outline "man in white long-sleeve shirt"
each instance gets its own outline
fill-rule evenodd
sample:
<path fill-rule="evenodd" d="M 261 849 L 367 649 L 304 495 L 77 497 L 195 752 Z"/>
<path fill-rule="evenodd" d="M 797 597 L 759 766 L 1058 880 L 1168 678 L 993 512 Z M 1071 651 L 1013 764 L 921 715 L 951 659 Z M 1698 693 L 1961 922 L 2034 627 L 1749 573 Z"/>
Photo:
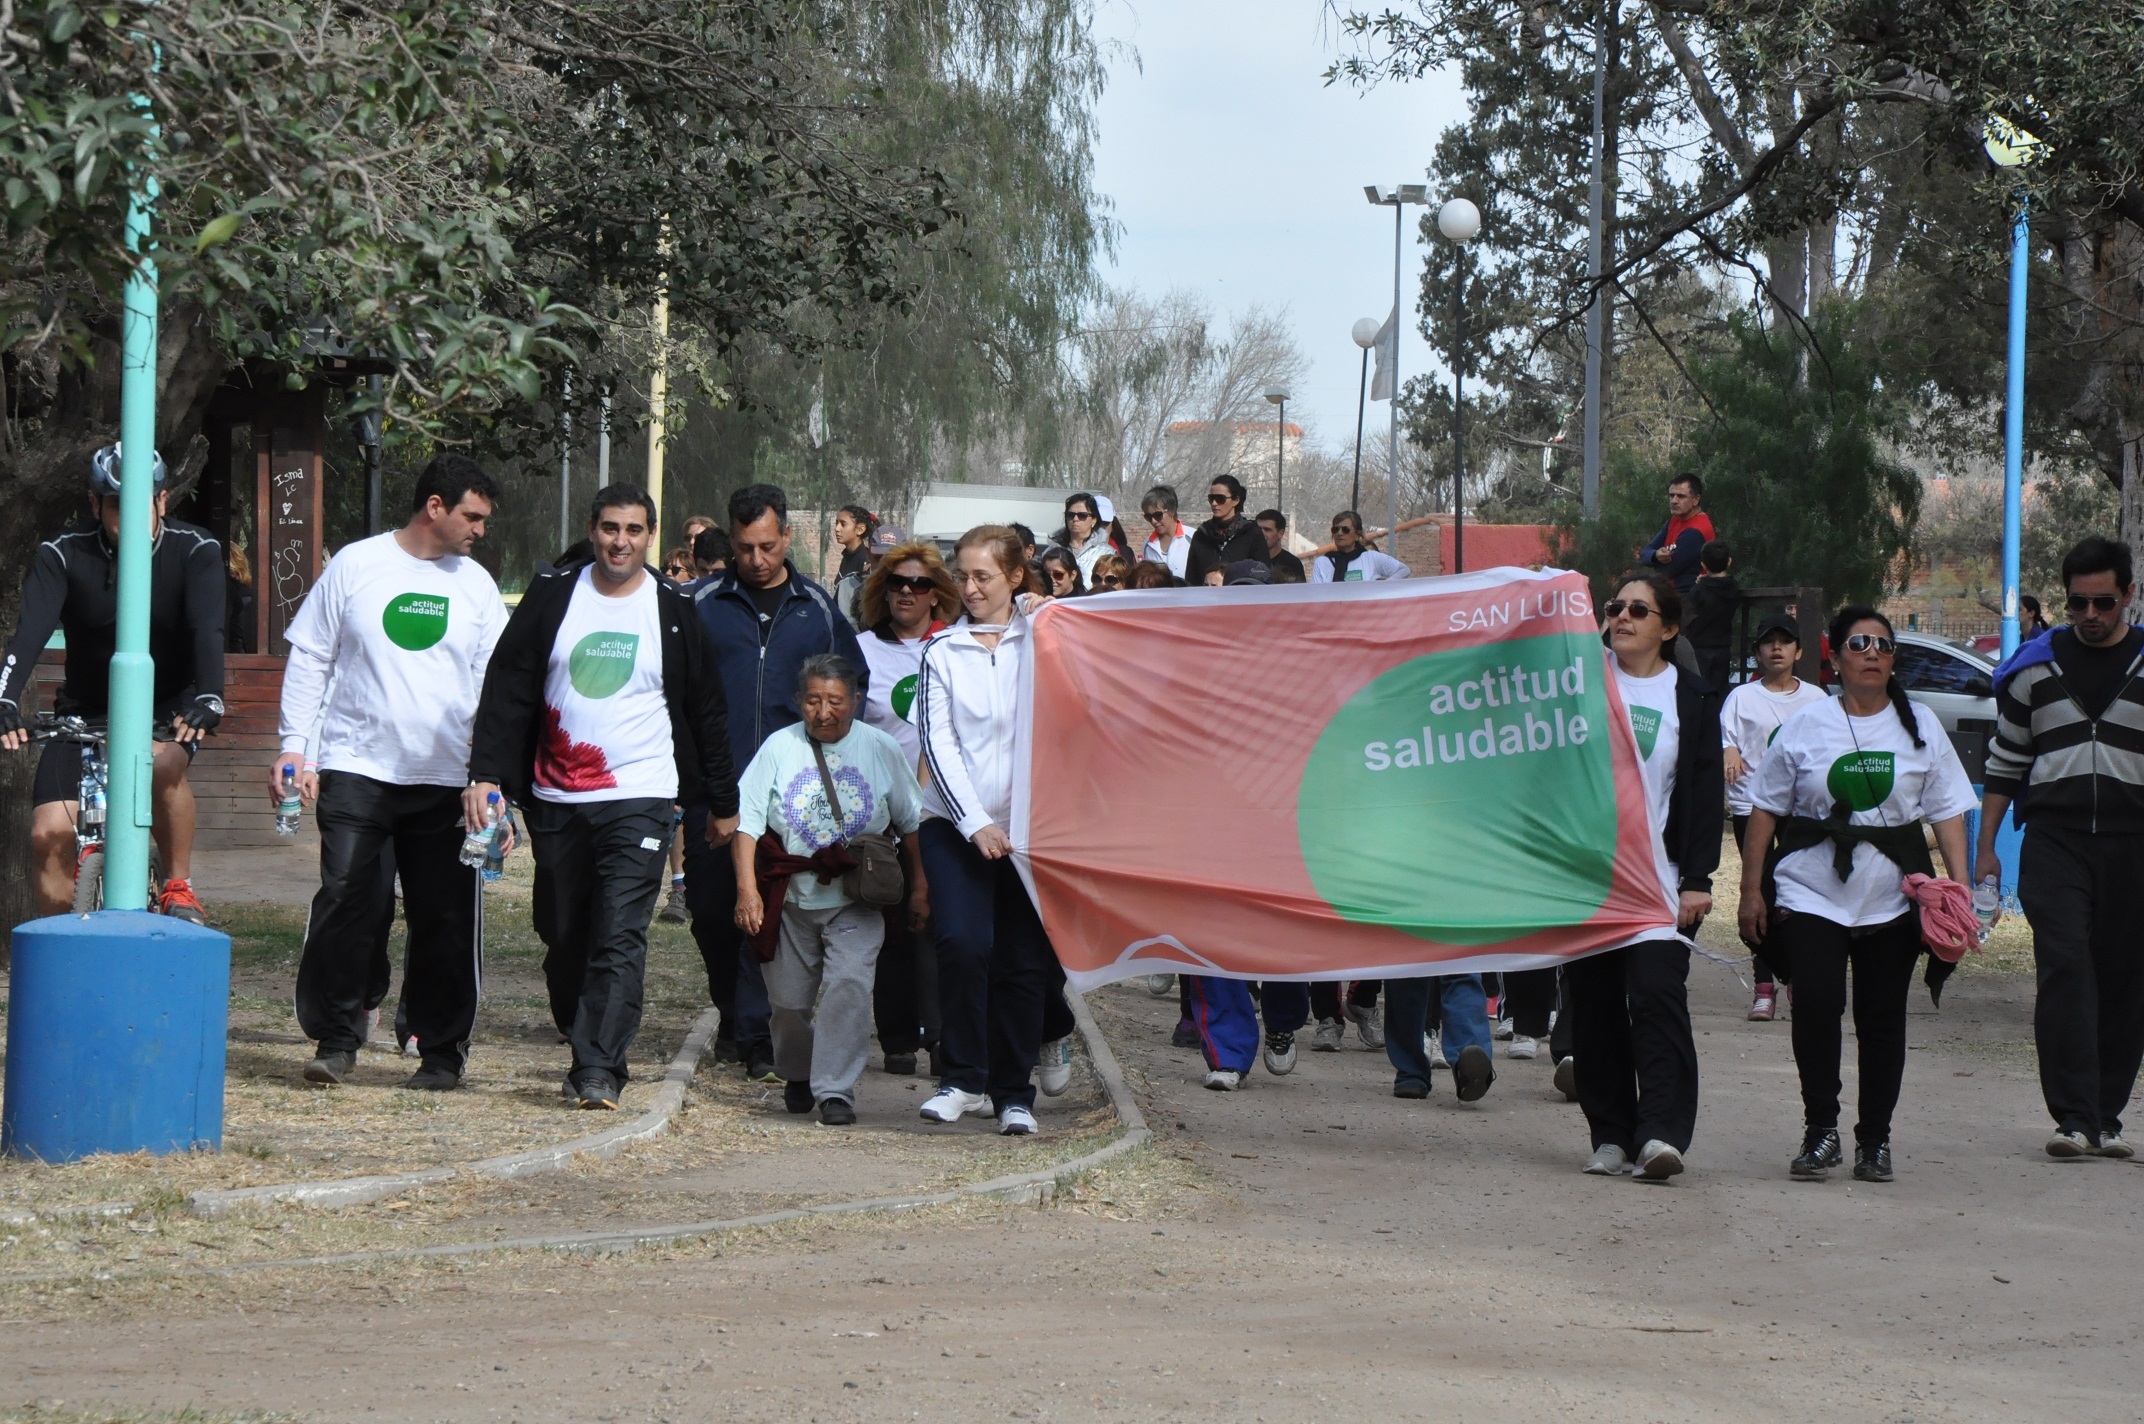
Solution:
<path fill-rule="evenodd" d="M 1344 511 L 1334 517 L 1330 527 L 1334 545 L 1333 553 L 1320 555 L 1315 562 L 1309 582 L 1322 583 L 1403 579 L 1411 576 L 1411 568 L 1399 560 L 1365 545 L 1362 537 L 1363 523 L 1360 515 L 1354 511 Z"/>
<path fill-rule="evenodd" d="M 280 716 L 281 751 L 269 770 L 273 795 L 290 769 L 316 811 L 321 843 L 321 887 L 313 900 L 294 994 L 300 1028 L 319 1045 L 305 1078 L 332 1085 L 348 1077 L 386 984 L 378 972 L 394 912 L 392 877 L 383 858 L 390 846 L 402 886 L 409 940 L 400 1014 L 423 1060 L 405 1087 L 437 1091 L 459 1086 L 477 1005 L 482 929 L 479 871 L 459 863 L 471 726 L 488 661 L 508 618 L 492 576 L 468 556 L 499 498 L 497 484 L 466 456 L 437 456 L 419 476 L 406 526 L 350 545 L 335 555 L 291 624 Z"/>

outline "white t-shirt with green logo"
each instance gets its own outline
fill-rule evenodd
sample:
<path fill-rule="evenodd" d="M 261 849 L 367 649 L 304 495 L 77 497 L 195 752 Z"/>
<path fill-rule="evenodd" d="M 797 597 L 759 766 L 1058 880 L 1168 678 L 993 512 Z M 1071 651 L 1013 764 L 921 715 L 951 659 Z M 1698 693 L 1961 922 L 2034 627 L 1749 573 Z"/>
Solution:
<path fill-rule="evenodd" d="M 1749 769 L 1739 781 L 1727 784 L 1728 807 L 1737 815 L 1750 814 L 1752 788 L 1770 745 L 1784 723 L 1806 707 L 1829 700 L 1827 693 L 1818 685 L 1797 679 L 1793 690 L 1779 694 L 1754 681 L 1735 686 L 1726 697 L 1721 714 L 1723 747 L 1733 747 Z"/>
<path fill-rule="evenodd" d="M 534 795 L 551 802 L 572 803 L 639 798 L 676 799 L 678 783 L 669 712 L 663 689 L 661 621 L 656 579 L 647 576 L 632 594 L 609 598 L 595 590 L 591 565 L 582 569 L 552 647 L 545 683 L 545 719 L 535 760 Z"/>
<path fill-rule="evenodd" d="M 508 616 L 491 575 L 472 559 L 457 555 L 427 561 L 404 552 L 391 532 L 347 545 L 332 558 L 291 623 L 279 727 L 283 752 L 309 758 L 323 770 L 348 772 L 396 785 L 465 786 L 471 726 L 488 661 Z"/>
<path fill-rule="evenodd" d="M 1655 864 L 1668 904 L 1680 906 L 1679 868 L 1668 857 L 1663 834 L 1669 816 L 1679 757 L 1680 729 L 1676 695 L 1679 671 L 1671 664 L 1661 673 L 1643 679 L 1629 675 L 1611 658 L 1615 678 L 1633 730 L 1650 815 Z"/>
<path fill-rule="evenodd" d="M 868 666 L 868 686 L 861 720 L 894 737 L 912 772 L 921 759 L 920 730 L 910 721 L 925 639 L 889 641 L 868 629 L 859 635 L 858 642 Z"/>
<path fill-rule="evenodd" d="M 1921 819 L 1933 824 L 1967 812 L 1979 803 L 1939 718 L 1926 707 L 1911 703 L 1924 745 L 1917 749 L 1892 706 L 1868 717 L 1848 717 L 1841 700 L 1828 698 L 1785 723 L 1754 780 L 1752 806 L 1777 816 L 1796 815 L 1822 820 L 1843 802 L 1854 824 L 1900 826 Z M 1851 876 L 1843 883 L 1836 874 L 1830 841 L 1783 857 L 1777 869 L 1777 902 L 1773 908 L 1813 914 L 1850 927 L 1880 925 L 1907 913 L 1900 868 L 1872 845 L 1855 847 Z"/>

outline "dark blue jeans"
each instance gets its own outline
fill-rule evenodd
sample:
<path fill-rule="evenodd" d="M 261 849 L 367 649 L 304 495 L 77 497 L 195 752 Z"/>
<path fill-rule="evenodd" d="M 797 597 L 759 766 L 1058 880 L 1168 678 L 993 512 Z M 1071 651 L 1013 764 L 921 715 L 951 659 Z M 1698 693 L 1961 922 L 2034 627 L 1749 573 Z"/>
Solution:
<path fill-rule="evenodd" d="M 700 950 L 707 975 L 710 1001 L 720 1012 L 718 1037 L 735 1043 L 741 1056 L 772 1061 L 771 1011 L 758 960 L 734 922 L 736 887 L 734 864 L 730 847 L 709 847 L 705 835 L 707 807 L 686 806 L 679 832 L 683 835 L 687 905 L 691 915 L 691 931 Z"/>
<path fill-rule="evenodd" d="M 1430 1061 L 1423 1042 L 1433 993 L 1439 999 L 1442 1047 L 1448 1061 L 1456 1061 L 1459 1051 L 1474 1044 L 1493 1054 L 1493 1043 L 1486 1013 L 1486 996 L 1480 975 L 1451 975 L 1429 978 L 1385 980 L 1385 1050 L 1395 1072 L 1395 1083 L 1431 1083 Z"/>
<path fill-rule="evenodd" d="M 925 819 L 919 833 L 937 949 L 940 1037 L 935 1061 L 941 1086 L 990 1095 L 998 1112 L 1011 1105 L 1032 1108 L 1036 1093 L 1032 1077 L 1043 1039 L 1046 997 L 1057 992 L 1063 977 L 1033 904 L 1011 858 L 989 861 L 948 821 Z"/>

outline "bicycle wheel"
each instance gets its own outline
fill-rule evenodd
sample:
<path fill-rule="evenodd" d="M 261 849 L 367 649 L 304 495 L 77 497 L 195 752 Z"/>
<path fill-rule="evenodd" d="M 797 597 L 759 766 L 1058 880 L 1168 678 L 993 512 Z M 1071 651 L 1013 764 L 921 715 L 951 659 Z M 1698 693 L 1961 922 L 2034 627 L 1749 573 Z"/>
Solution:
<path fill-rule="evenodd" d="M 101 908 L 103 880 L 104 852 L 99 848 L 83 856 L 78 863 L 74 888 L 72 911 L 76 914 L 89 914 Z"/>

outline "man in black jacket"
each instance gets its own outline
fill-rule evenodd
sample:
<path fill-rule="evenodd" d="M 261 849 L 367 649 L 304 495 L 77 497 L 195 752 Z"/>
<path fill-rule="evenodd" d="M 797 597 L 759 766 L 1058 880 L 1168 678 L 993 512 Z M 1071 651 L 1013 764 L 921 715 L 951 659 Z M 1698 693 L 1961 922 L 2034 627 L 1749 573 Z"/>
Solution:
<path fill-rule="evenodd" d="M 700 623 L 684 595 L 646 564 L 657 523 L 652 498 L 637 486 L 612 485 L 595 496 L 589 531 L 595 559 L 540 575 L 526 592 L 492 655 L 475 719 L 464 817 L 471 829 L 484 824 L 489 796 L 503 788 L 523 806 L 536 863 L 535 928 L 547 947 L 545 971 L 554 1020 L 573 1045 L 569 1088 L 585 1109 L 615 1109 L 641 1015 L 648 926 L 659 894 L 676 802 L 705 806 L 705 839 L 725 845 L 737 826 L 738 797 L 727 737 L 723 694 Z"/>
<path fill-rule="evenodd" d="M 1194 587 L 1221 580 L 1208 578 L 1209 574 L 1222 574 L 1231 563 L 1248 560 L 1270 565 L 1272 561 L 1267 541 L 1257 524 L 1242 513 L 1246 489 L 1234 475 L 1222 474 L 1211 480 L 1208 501 L 1214 516 L 1194 530 L 1185 577 L 1186 583 Z"/>
<path fill-rule="evenodd" d="M 1717 539 L 1705 543 L 1701 555 L 1702 572 L 1686 597 L 1686 617 L 1682 632 L 1696 656 L 1701 674 L 1717 695 L 1724 698 L 1729 690 L 1732 620 L 1741 602 L 1741 586 L 1729 571 L 1733 561 L 1728 545 Z"/>

